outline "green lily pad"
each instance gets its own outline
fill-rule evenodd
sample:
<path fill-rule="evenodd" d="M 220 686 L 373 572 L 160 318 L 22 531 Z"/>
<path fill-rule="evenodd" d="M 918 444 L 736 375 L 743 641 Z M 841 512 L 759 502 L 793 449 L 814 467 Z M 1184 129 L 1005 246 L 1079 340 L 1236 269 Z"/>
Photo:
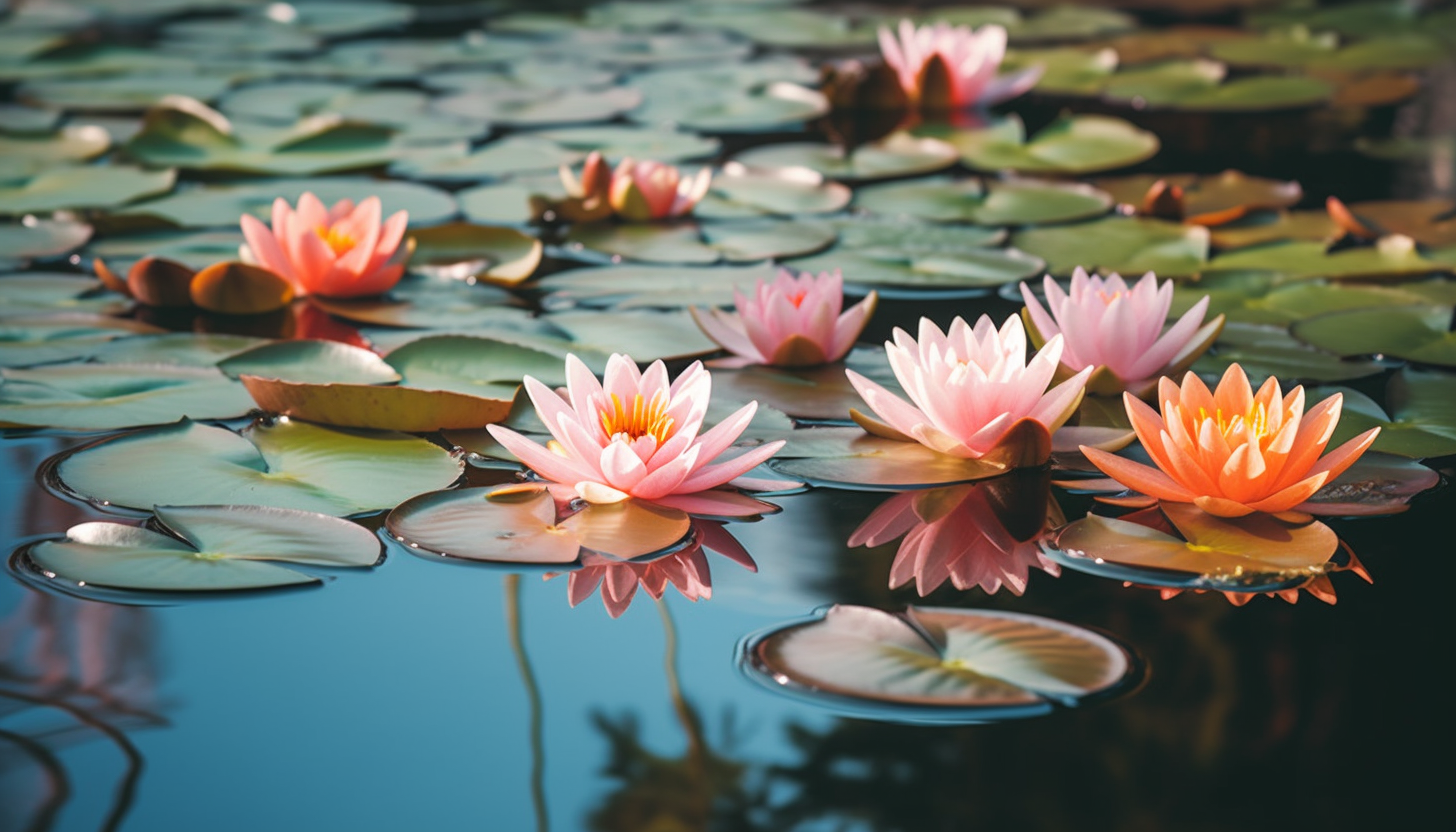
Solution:
<path fill-rule="evenodd" d="M 198 419 L 223 419 L 243 416 L 253 405 L 240 385 L 216 369 L 206 368 L 87 363 L 0 370 L 0 426 L 49 427 L 82 431 L 108 430 L 174 422 L 186 416 Z"/>
<path fill-rule="evenodd" d="M 1375 451 L 1418 459 L 1456 454 L 1456 422 L 1450 403 L 1456 400 L 1456 376 L 1444 372 L 1415 370 L 1405 366 L 1393 374 L 1385 387 L 1390 416 L 1377 402 L 1360 392 L 1343 388 L 1318 388 L 1307 393 L 1309 400 L 1321 400 L 1335 392 L 1343 392 L 1344 400 L 1340 420 L 1330 441 L 1332 448 L 1375 426 L 1382 430 L 1372 446 Z"/>
<path fill-rule="evenodd" d="M 1117 690 L 1138 672 L 1132 653 L 1107 637 L 1053 619 L 1001 611 L 911 607 L 900 616 L 870 608 L 835 605 L 820 618 L 776 629 L 747 643 L 752 668 L 772 687 L 780 687 L 817 699 L 832 697 L 896 706 L 894 714 L 866 713 L 882 718 L 913 719 L 918 722 L 976 722 L 1045 714 L 1056 704 L 1070 706 L 1087 697 Z"/>
<path fill-rule="evenodd" d="M 955 180 L 944 176 L 927 179 L 867 186 L 858 189 L 855 198 L 857 207 L 882 215 L 912 217 L 939 222 L 970 222 L 985 225 L 1033 225 L 1059 223 L 1093 217 L 1106 213 L 1113 203 L 1109 195 L 1089 185 L 1024 179 L 1011 179 L 986 183 L 974 178 Z"/>
<path fill-rule="evenodd" d="M 463 93 L 437 98 L 433 105 L 438 112 L 475 119 L 501 126 L 526 127 L 606 121 L 630 111 L 641 103 L 641 93 L 625 87 L 609 87 L 605 89 L 512 90 L 508 89 Z"/>
<path fill-rule="evenodd" d="M 1311 347 L 1293 338 L 1284 327 L 1271 327 L 1230 321 L 1225 326 L 1213 351 L 1202 356 L 1191 366 L 1192 370 L 1210 378 L 1219 378 L 1231 363 L 1239 363 L 1253 383 L 1260 383 L 1268 377 L 1276 377 L 1284 381 L 1306 380 L 1320 382 L 1343 381 L 1369 376 L 1383 371 L 1386 367 L 1377 361 L 1342 359 L 1339 355 Z"/>
<path fill-rule="evenodd" d="M 623 353 L 629 355 L 641 365 L 660 359 L 667 360 L 691 358 L 717 351 L 719 347 L 702 333 L 685 309 L 671 312 L 570 310 L 543 316 L 544 321 L 564 332 L 573 344 L 599 354 Z"/>
<path fill-rule="evenodd" d="M 382 555 L 382 543 L 364 527 L 337 518 L 283 508 L 239 506 L 170 506 L 156 508 L 156 523 L 170 534 L 111 522 L 90 522 L 71 527 L 63 540 L 44 540 L 25 549 L 29 559 L 51 579 L 91 588 L 177 592 L 214 592 L 317 583 L 318 578 L 268 561 L 337 567 L 369 567 Z"/>
<path fill-rule="evenodd" d="M 726 29 L 764 46 L 788 48 L 825 48 L 870 46 L 874 43 L 876 19 L 852 21 L 850 17 L 817 9 L 777 8 L 755 8 L 750 14 L 731 3 L 715 6 L 705 6 L 693 19 L 699 25 L 709 25 Z"/>
<path fill-rule="evenodd" d="M 1316 106 L 1327 102 L 1335 93 L 1335 85 L 1325 80 L 1306 76 L 1255 76 L 1225 80 L 1226 67 L 1220 63 L 1203 59 L 1178 60 L 1126 69 L 1115 74 L 1103 89 L 1103 96 L 1114 101 L 1131 102 L 1146 107 L 1188 110 L 1256 111 Z"/>
<path fill-rule="evenodd" d="M 70 220 L 40 220 L 27 217 L 20 222 L 0 223 L 0 268 L 10 268 L 34 260 L 43 260 L 62 256 L 70 253 L 81 247 L 91 236 L 93 230 L 90 225 Z"/>
<path fill-rule="evenodd" d="M 311 298 L 309 302 L 331 314 L 357 322 L 384 326 L 423 329 L 475 328 L 485 324 L 510 325 L 530 316 L 527 311 L 511 305 L 513 300 L 506 291 L 469 280 L 408 275 L 383 298 L 335 299 Z"/>
<path fill-rule="evenodd" d="M 148 111 L 142 130 L 126 145 L 129 155 L 154 166 L 172 166 L 192 170 L 215 170 L 278 175 L 311 175 L 375 167 L 388 162 L 398 153 L 392 141 L 393 131 L 376 126 L 351 123 L 330 116 L 306 119 L 288 128 L 230 124 L 220 113 L 193 99 L 172 97 Z"/>
<path fill-rule="evenodd" d="M 342 432 L 287 419 L 273 424 L 257 423 L 238 433 L 189 421 L 127 433 L 68 453 L 56 462 L 53 471 L 60 488 L 97 506 L 146 510 L 158 505 L 244 505 L 285 507 L 339 516 L 386 510 L 417 494 L 450 486 L 460 476 L 464 464 L 444 449 L 425 440 L 402 434 Z"/>
<path fill-rule="evenodd" d="M 128 74 L 111 77 L 63 78 L 33 81 L 22 85 L 17 91 L 17 97 L 39 105 L 60 109 L 96 112 L 140 112 L 160 102 L 170 95 L 180 95 L 200 101 L 213 101 L 232 85 L 226 77 L 197 74 L 158 73 L 154 74 Z"/>
<path fill-rule="evenodd" d="M 1274 273 L 1257 272 L 1226 272 L 1208 275 L 1196 282 L 1177 286 L 1169 315 L 1180 316 L 1206 295 L 1210 300 L 1207 315 L 1224 314 L 1230 322 L 1284 326 L 1299 320 L 1330 312 L 1377 306 L 1407 305 L 1425 302 L 1456 303 L 1456 285 L 1448 281 L 1429 281 L 1422 283 L 1381 286 L 1308 280 L 1288 281 Z"/>
<path fill-rule="evenodd" d="M 706 219 L 731 219 L 773 215 L 830 214 L 842 210 L 852 199 L 850 188 L 836 182 L 825 181 L 821 175 L 808 169 L 777 169 L 769 171 L 751 170 L 731 161 L 714 176 L 709 192 L 694 209 L 695 216 Z"/>
<path fill-rule="evenodd" d="M 1251 210 L 1285 208 L 1298 203 L 1304 194 L 1298 182 L 1249 176 L 1235 170 L 1227 170 L 1218 175 L 1204 176 L 1193 174 L 1143 174 L 1097 179 L 1094 184 L 1108 192 L 1119 203 L 1141 210 L 1149 192 L 1159 181 L 1182 190 L 1182 219 L 1200 224 L 1221 226 Z"/>
<path fill-rule="evenodd" d="M 16 61 L 6 60 L 0 61 L 0 80 L 15 81 L 91 76 L 100 77 L 133 73 L 173 74 L 177 77 L 183 77 L 196 71 L 194 60 L 182 56 L 166 54 L 154 49 L 105 43 L 72 45 L 33 56 L 27 60 Z"/>
<path fill-rule="evenodd" d="M 1158 137 L 1118 118 L 1092 115 L 1063 116 L 1028 139 L 1023 122 L 1014 114 L 988 127 L 971 129 L 925 129 L 921 131 L 942 139 L 955 148 L 964 163 L 976 169 L 992 171 L 1008 170 L 1026 173 L 1082 174 L 1128 166 L 1151 158 L 1159 149 Z"/>
<path fill-rule="evenodd" d="M 579 162 L 586 154 L 573 150 L 569 150 L 550 140 L 528 135 L 515 135 L 498 140 L 473 151 L 460 147 L 439 148 L 428 146 L 407 154 L 390 168 L 397 175 L 426 180 L 448 182 L 471 182 L 521 173 L 548 172 Z"/>
<path fill-rule="evenodd" d="M 568 127 L 540 130 L 530 135 L 551 141 L 566 149 L 583 155 L 592 151 L 599 151 L 607 159 L 615 161 L 627 157 L 673 163 L 710 157 L 717 154 L 722 145 L 720 140 L 668 128 L 656 128 L 619 125 L 596 125 L 580 127 Z"/>
<path fill-rule="evenodd" d="M 559 192 L 556 198 L 565 198 L 565 193 L 556 177 L 549 181 L 533 178 L 493 183 L 458 191 L 455 196 L 465 217 L 473 222 L 483 224 L 524 225 L 534 220 L 536 212 L 532 204 L 533 195 L 548 195 L 553 189 Z M 537 185 L 538 180 L 546 184 L 542 187 Z"/>
<path fill-rule="evenodd" d="M 136 261 L 151 256 L 173 261 L 198 270 L 216 263 L 238 259 L 239 249 L 245 241 L 240 231 L 176 231 L 152 232 L 121 236 L 109 236 L 90 245 L 86 251 L 87 258 L 101 258 L 115 274 L 125 275 Z"/>
<path fill-rule="evenodd" d="M 1348 310 L 1326 314 L 1297 322 L 1290 327 L 1294 337 L 1312 346 L 1343 356 L 1380 355 L 1448 367 L 1456 366 L 1456 333 L 1451 332 L 1452 310 L 1451 306 L 1411 305 Z"/>
<path fill-rule="evenodd" d="M 1021 230 L 1011 235 L 1011 245 L 1028 253 L 1045 259 L 1051 272 L 1056 275 L 1069 275 L 1075 267 L 1132 275 L 1153 271 L 1162 277 L 1191 275 L 1204 270 L 1208 261 L 1209 231 L 1201 226 L 1189 226 L 1143 217 L 1110 216 L 1083 223 Z"/>
<path fill-rule="evenodd" d="M 136 167 L 120 165 L 72 166 L 51 168 L 30 178 L 22 184 L 0 185 L 0 215 L 17 215 L 35 212 L 46 213 L 64 209 L 108 209 L 145 197 L 170 191 L 175 182 L 177 172 L 173 169 L 151 171 Z"/>
<path fill-rule="evenodd" d="M 1137 19 L 1128 13 L 1112 9 L 1072 5 L 1056 5 L 1006 27 L 1012 43 L 1073 40 L 1082 40 L 1119 33 L 1137 28 Z"/>
<path fill-rule="evenodd" d="M 330 382 L 368 384 L 392 383 L 399 380 L 399 374 L 379 356 L 368 350 L 333 341 L 313 340 L 290 340 L 262 344 L 228 356 L 217 362 L 218 369 L 234 378 L 244 375 L 258 375 L 300 383 L 325 383 Z"/>
<path fill-rule="evenodd" d="M 10 180 L 32 176 L 58 165 L 80 163 L 102 155 L 111 145 L 111 137 L 103 128 L 93 125 L 76 125 L 37 135 L 8 135 L 0 132 L 0 180 Z"/>
<path fill-rule="evenodd" d="M 229 117 L 291 125 L 301 117 L 327 111 L 329 102 L 356 89 L 353 84 L 318 80 L 289 80 L 250 85 L 230 91 L 217 102 L 218 109 Z"/>
<path fill-rule="evenodd" d="M 731 262 L 752 262 L 770 258 L 791 257 L 823 249 L 835 240 L 834 229 L 822 223 L 763 218 L 699 224 L 681 221 L 674 223 L 598 223 L 574 225 L 566 236 L 568 245 L 612 256 L 647 262 L 695 264 L 709 264 L 724 260 Z"/>
<path fill-rule="evenodd" d="M 1110 48 L 1089 48 L 1077 46 L 1039 49 L 1022 49 L 1008 50 L 1002 69 L 1007 72 L 1015 72 L 1039 65 L 1044 70 L 1035 87 L 1036 92 L 1046 94 L 1088 96 L 1097 95 L 1117 68 L 1119 60 L 1118 51 Z"/>
<path fill-rule="evenodd" d="M 34 317 L 38 315 L 76 313 L 110 314 L 126 310 L 129 305 L 121 296 L 103 291 L 101 282 L 88 277 L 64 272 L 28 272 L 0 276 L 0 319 L 18 316 Z"/>
<path fill-rule="evenodd" d="M 1206 272 L 1257 270 L 1273 271 L 1292 279 L 1315 277 L 1338 278 L 1370 278 L 1421 275 L 1450 270 L 1435 261 L 1423 257 L 1410 238 L 1397 236 L 1383 237 L 1376 245 L 1328 251 L 1323 243 L 1310 241 L 1287 241 L 1247 247 L 1217 255 L 1204 266 Z"/>
<path fill-rule="evenodd" d="M 859 427 L 846 428 L 824 427 L 801 432 L 768 464 L 775 472 L 816 485 L 859 490 L 891 490 L 929 488 L 977 481 L 1007 473 L 1007 467 L 980 460 L 955 457 L 932 450 L 917 442 L 901 441 L 872 436 Z"/>
<path fill-rule="evenodd" d="M 543 244 L 534 237 L 512 228 L 461 223 L 453 223 L 413 232 L 417 247 L 411 261 L 411 267 L 414 271 L 459 281 L 476 278 L 503 285 L 515 285 L 530 277 L 539 265 L 543 255 Z"/>
<path fill-rule="evenodd" d="M 831 105 L 821 92 L 793 83 L 775 82 L 751 89 L 717 89 L 706 95 L 659 95 L 646 98 L 643 106 L 632 113 L 632 119 L 641 122 L 679 125 L 688 129 L 716 133 L 733 133 L 768 132 L 787 129 L 827 114 Z"/>
<path fill-rule="evenodd" d="M 772 282 L 778 270 L 767 264 L 737 266 L 725 265 L 706 267 L 688 266 L 620 265 L 579 268 L 554 273 L 533 285 L 548 294 L 541 303 L 546 309 L 560 309 L 575 306 L 622 309 L 643 308 L 673 308 L 731 306 L 734 302 L 733 288 L 749 292 L 758 280 Z"/>
<path fill-rule="evenodd" d="M 830 178 L 845 180 L 869 180 L 936 172 L 956 163 L 956 150 L 944 142 L 929 138 L 917 138 L 903 132 L 897 132 L 877 141 L 857 148 L 847 153 L 840 147 L 828 144 L 794 143 L 764 145 L 738 154 L 735 159 L 748 168 L 783 168 L 806 167 Z"/>
<path fill-rule="evenodd" d="M 757 401 L 763 406 L 771 407 L 797 419 L 848 424 L 850 408 L 863 409 L 863 400 L 846 378 L 845 367 L 850 367 L 898 393 L 900 389 L 881 348 L 855 348 L 845 362 L 806 368 L 782 368 L 756 365 L 738 369 L 715 369 L 713 375 L 715 396 L 738 402 Z M 789 439 L 800 446 L 806 438 L 822 436 L 843 440 L 836 434 L 819 434 L 815 431 L 799 431 Z"/>
<path fill-rule="evenodd" d="M 371 195 L 379 197 L 386 215 L 398 210 L 407 210 L 411 227 L 436 225 L 453 217 L 460 211 L 454 198 L 445 191 L 418 183 L 339 176 L 323 178 L 278 179 L 232 184 L 205 185 L 184 190 L 162 198 L 127 207 L 121 214 L 157 217 L 180 228 L 199 228 L 237 225 L 242 215 L 251 215 L 268 222 L 274 200 L 281 197 L 294 204 L 304 192 L 312 192 L 327 206 L 345 198 L 359 202 Z"/>
<path fill-rule="evenodd" d="M 1090 515 L 1061 529 L 1044 543 L 1044 550 L 1061 565 L 1084 572 L 1152 586 L 1232 592 L 1268 592 L 1297 587 L 1328 571 L 1339 544 L 1335 533 L 1322 523 L 1295 524 L 1261 513 L 1231 519 L 1214 517 L 1187 503 L 1163 503 L 1159 508 L 1182 536 L 1177 537 L 1139 523 Z"/>
<path fill-rule="evenodd" d="M 87 356 L 100 344 L 115 338 L 137 333 L 159 333 L 163 330 L 135 321 L 90 314 L 70 313 L 36 316 L 19 316 L 0 318 L 0 367 L 22 367 L 71 360 Z"/>
<path fill-rule="evenodd" d="M 122 337 L 107 341 L 99 345 L 86 356 L 91 360 L 111 364 L 145 364 L 196 367 L 213 367 L 225 359 L 263 345 L 273 343 L 270 339 L 247 336 L 186 332 L 167 333 Z"/>
<path fill-rule="evenodd" d="M 1327 242 L 1339 237 L 1343 232 L 1326 211 L 1322 210 L 1295 211 L 1257 211 L 1237 220 L 1211 229 L 1211 238 L 1214 245 L 1225 251 L 1283 241 L 1296 240 Z"/>
<path fill-rule="evenodd" d="M 413 551 L 475 561 L 520 564 L 567 564 L 576 562 L 584 549 L 624 560 L 647 556 L 679 545 L 691 532 L 691 520 L 685 513 L 634 500 L 608 505 L 591 505 L 560 519 L 553 498 L 547 490 L 491 495 L 497 488 L 471 488 L 420 495 L 399 506 L 386 518 L 386 527 L 396 540 Z"/>
<path fill-rule="evenodd" d="M 1236 66 L 1253 66 L 1360 72 L 1379 70 L 1420 69 L 1440 62 L 1448 56 L 1448 48 L 1438 40 L 1423 33 L 1369 37 L 1342 47 L 1332 33 L 1313 34 L 1303 26 L 1288 30 L 1269 32 L 1264 39 L 1234 40 L 1210 44 L 1210 56 Z"/>

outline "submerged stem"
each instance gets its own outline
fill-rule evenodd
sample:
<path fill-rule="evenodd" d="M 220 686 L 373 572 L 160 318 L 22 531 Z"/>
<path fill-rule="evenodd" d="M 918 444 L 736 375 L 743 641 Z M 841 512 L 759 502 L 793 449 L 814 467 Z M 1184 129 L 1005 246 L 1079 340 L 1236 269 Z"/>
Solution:
<path fill-rule="evenodd" d="M 688 760 L 694 774 L 701 775 L 704 767 L 703 748 L 698 722 L 682 692 L 677 661 L 677 634 L 675 624 L 665 600 L 659 598 L 656 603 L 663 622 L 665 635 L 665 652 L 664 663 L 670 698 L 676 715 L 688 742 Z"/>
<path fill-rule="evenodd" d="M 529 733 L 532 761 L 530 778 L 532 799 L 538 832 L 548 832 L 550 826 L 544 787 L 544 763 L 543 718 L 540 692 L 525 649 L 520 612 L 520 574 L 510 574 L 505 577 L 505 603 L 507 624 L 514 656 L 527 694 L 530 707 Z"/>
<path fill-rule="evenodd" d="M 9 741 L 33 758 L 43 769 L 50 786 L 50 793 L 30 825 L 26 827 L 27 832 L 46 832 L 52 828 L 59 811 L 69 799 L 71 792 L 68 777 L 64 768 L 52 752 L 43 745 L 30 738 L 20 734 L 0 729 L 0 740 Z"/>

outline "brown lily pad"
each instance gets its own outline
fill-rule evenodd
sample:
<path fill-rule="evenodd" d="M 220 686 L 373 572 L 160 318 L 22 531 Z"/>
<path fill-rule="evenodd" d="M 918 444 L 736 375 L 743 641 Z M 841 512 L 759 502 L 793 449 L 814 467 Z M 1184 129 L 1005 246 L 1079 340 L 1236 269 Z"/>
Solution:
<path fill-rule="evenodd" d="M 223 314 L 241 315 L 262 314 L 280 309 L 289 304 L 294 296 L 292 285 L 284 278 L 266 269 L 239 262 L 226 262 L 212 265 L 196 273 L 190 283 L 189 290 L 192 303 L 205 310 Z"/>

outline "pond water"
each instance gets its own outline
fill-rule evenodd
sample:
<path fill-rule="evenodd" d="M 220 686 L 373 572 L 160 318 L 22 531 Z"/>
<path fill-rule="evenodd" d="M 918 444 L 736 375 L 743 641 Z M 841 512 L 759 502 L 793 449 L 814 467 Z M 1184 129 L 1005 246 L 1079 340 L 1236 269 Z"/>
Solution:
<path fill-rule="evenodd" d="M 1040 85 L 1004 104 L 942 118 L 843 106 L 868 100 L 841 73 L 835 107 L 815 90 L 823 63 L 875 56 L 875 28 L 904 9 L 767 2 L 616 3 L 512 12 L 496 3 L 22 2 L 0 26 L 0 425 L 0 522 L 10 569 L 0 584 L 0 830 L 502 829 L 577 830 L 1349 829 L 1410 824 L 1443 812 L 1452 717 L 1439 704 L 1446 606 L 1434 564 L 1449 549 L 1456 422 L 1454 315 L 1456 14 L 1443 4 L 1354 3 L 1325 8 L 1209 0 L 1142 9 L 943 7 L 916 18 L 1008 27 L 1011 70 L 1041 64 Z M 848 365 L 893 385 L 879 345 L 896 327 L 1020 313 L 1019 282 L 1085 267 L 1181 278 L 1175 310 L 1208 293 L 1228 322 L 1195 370 L 1213 382 L 1231 361 L 1321 397 L 1345 389 L 1345 438 L 1378 424 L 1385 438 L 1323 499 L 1340 549 L 1282 561 L 1269 541 L 1324 529 L 1288 515 L 1265 537 L 1165 507 L 1140 528 L 1199 558 L 1234 551 L 1246 567 L 1081 556 L 1051 531 L 1087 515 L 1116 516 L 1076 480 L 1096 472 L 1073 448 L 994 479 L 909 455 L 899 469 L 834 453 L 856 397 L 836 366 L 769 377 L 714 369 L 718 399 L 764 401 L 749 440 L 789 439 L 789 452 L 753 476 L 788 477 L 729 522 L 717 508 L 616 517 L 597 505 L 569 518 L 540 494 L 486 500 L 462 489 L 517 482 L 517 467 L 480 430 L 422 431 L 429 443 L 257 414 L 237 377 L 248 372 L 306 382 L 461 386 L 507 399 L 525 373 L 551 380 L 570 351 L 599 371 L 611 351 L 666 360 L 673 373 L 714 352 L 683 308 L 732 304 L 730 286 L 774 275 L 765 260 L 843 271 L 851 301 L 874 289 L 881 301 Z M 130 280 L 131 299 L 88 281 L 98 257 L 121 275 L 154 252 L 196 268 L 237 257 L 237 217 L 306 191 L 409 209 L 418 269 L 383 302 L 316 299 L 251 317 L 147 304 L 163 277 Z M 54 542 L 88 521 L 139 524 L 155 505 L 217 504 L 275 489 L 262 503 L 351 519 L 239 516 L 290 546 L 313 533 L 334 542 L 287 564 L 298 585 L 234 590 L 155 565 L 72 577 Z M 554 171 L 594 149 L 721 168 L 693 226 L 576 221 Z M 192 539 L 225 536 L 217 516 L 159 509 L 149 526 Z M 373 399 L 342 411 L 391 423 L 423 409 Z M 1156 178 L 1187 175 L 1182 203 L 1142 199 Z M 473 365 L 463 341 L 419 341 L 440 333 L 494 339 Z M 1012 114 L 1036 137 L 1049 124 L 1071 139 L 1006 140 Z M 1084 403 L 1079 428 L 1125 425 L 1114 397 L 1109 420 Z M 271 348 L 262 340 L 306 337 L 353 345 Z M 522 538 L 513 563 L 469 561 Z M 854 157 L 796 144 L 828 138 L 858 147 Z M 535 437 L 544 429 L 520 406 L 509 423 Z M 345 127 L 294 120 L 331 111 L 350 116 Z M 90 443 L 158 424 L 129 443 Z"/>

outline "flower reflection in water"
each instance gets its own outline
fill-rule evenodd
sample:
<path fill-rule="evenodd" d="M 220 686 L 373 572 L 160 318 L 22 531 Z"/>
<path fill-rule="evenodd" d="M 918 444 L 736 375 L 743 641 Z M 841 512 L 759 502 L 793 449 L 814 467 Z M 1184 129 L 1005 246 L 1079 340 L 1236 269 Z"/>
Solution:
<path fill-rule="evenodd" d="M 693 541 L 686 549 L 648 561 L 624 561 L 587 551 L 582 552 L 580 568 L 568 573 L 568 600 L 574 608 L 600 588 L 602 600 L 610 616 L 617 619 L 629 607 L 640 585 L 655 600 L 660 600 L 669 584 L 677 588 L 682 595 L 692 601 L 711 597 L 711 579 L 707 550 L 716 552 L 752 572 L 757 572 L 756 563 L 739 541 L 718 521 L 696 518 L 693 522 Z M 551 573 L 545 576 L 549 580 L 563 573 Z"/>
<path fill-rule="evenodd" d="M 1038 543 L 1042 531 L 1065 522 L 1056 501 L 1050 499 L 1049 481 L 1044 471 L 1009 474 L 983 483 L 896 494 L 876 509 L 852 534 L 848 546 L 879 546 L 903 536 L 891 570 L 889 585 L 894 590 L 914 580 L 918 594 L 925 597 L 948 580 L 960 591 L 977 586 L 990 595 L 1004 587 L 1017 596 L 1025 590 L 1031 568 L 1059 576 L 1059 566 L 1044 555 Z"/>

